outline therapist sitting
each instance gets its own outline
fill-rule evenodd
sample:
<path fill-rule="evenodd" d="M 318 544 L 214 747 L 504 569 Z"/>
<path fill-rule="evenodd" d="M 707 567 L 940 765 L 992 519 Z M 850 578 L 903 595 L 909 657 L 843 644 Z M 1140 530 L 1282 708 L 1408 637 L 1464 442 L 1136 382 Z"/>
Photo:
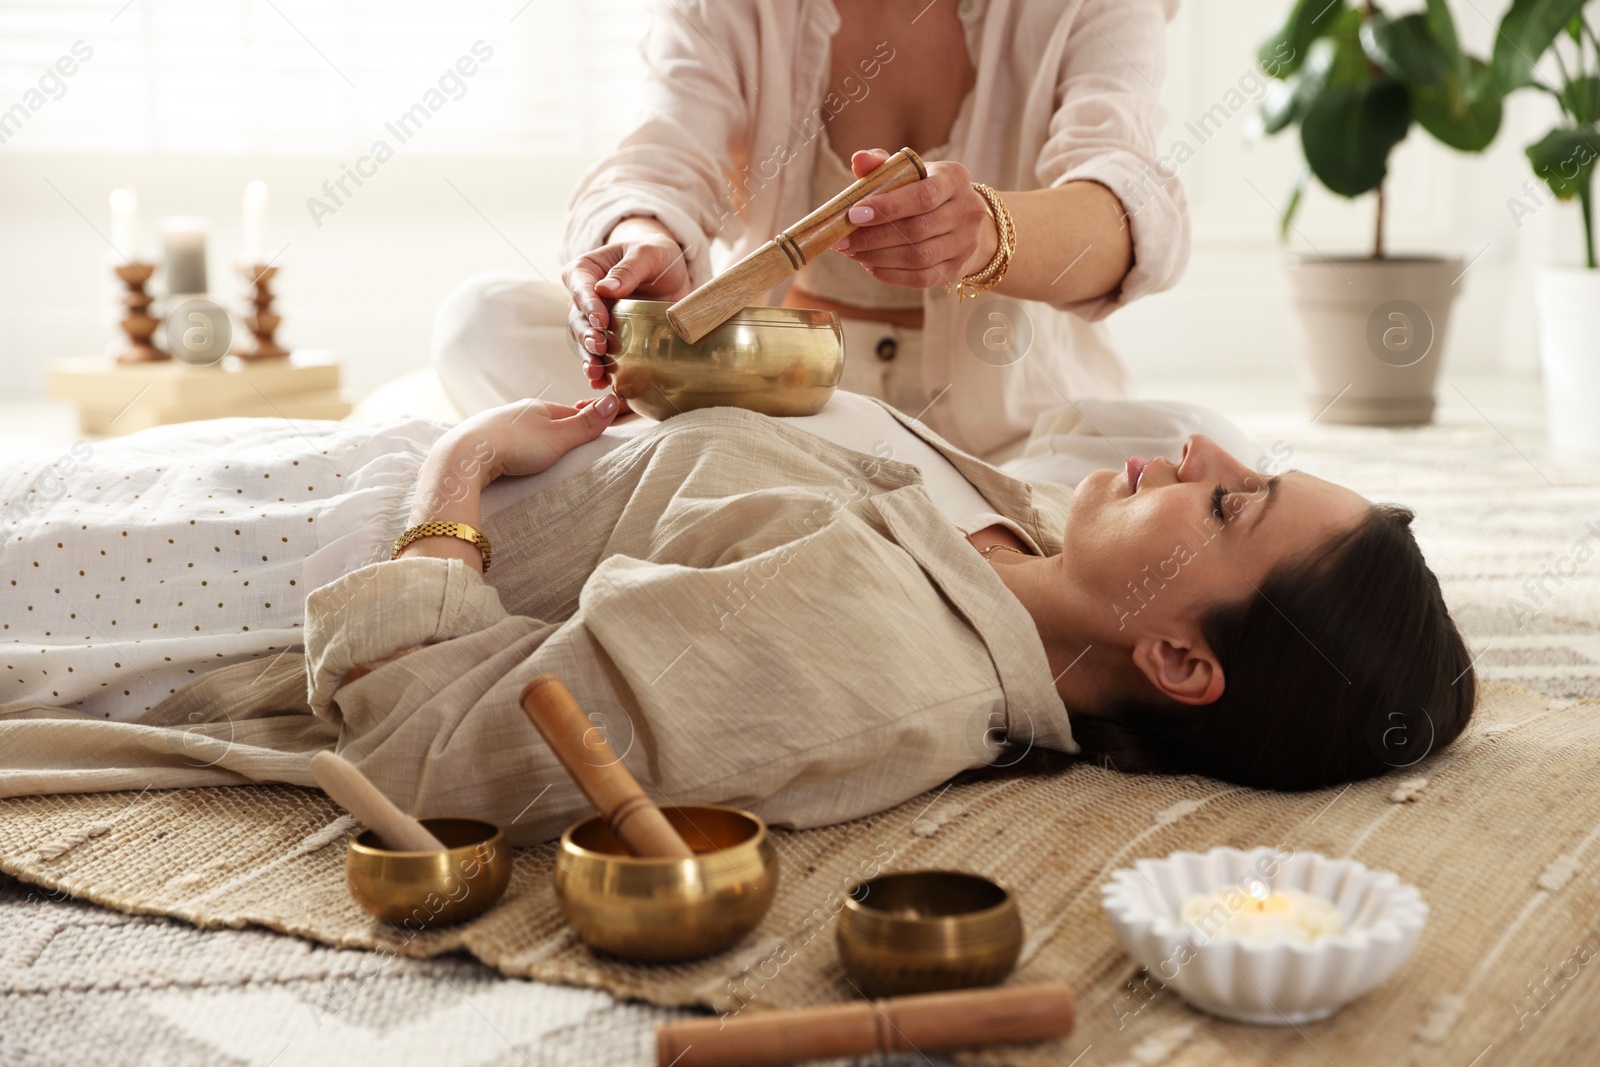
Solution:
<path fill-rule="evenodd" d="M 840 388 L 882 398 L 970 453 L 997 464 L 1017 455 L 1040 412 L 1078 398 L 1125 396 L 1129 382 L 1101 320 L 1122 303 L 1175 284 L 1188 258 L 1188 223 L 1182 191 L 1155 160 L 1159 84 L 1164 74 L 1164 24 L 1177 0 L 801 0 L 789 4 L 748 1 L 661 5 L 640 46 L 646 73 L 640 120 L 615 148 L 585 173 L 569 200 L 563 252 L 566 291 L 510 274 L 482 275 L 459 286 L 440 308 L 433 357 L 448 396 L 466 414 L 521 397 L 609 386 L 603 359 L 608 300 L 625 297 L 676 300 L 712 277 L 711 245 L 724 241 L 732 263 L 907 145 L 927 162 L 927 178 L 860 202 L 850 215 L 861 227 L 758 302 L 835 310 L 843 320 L 846 357 Z"/>

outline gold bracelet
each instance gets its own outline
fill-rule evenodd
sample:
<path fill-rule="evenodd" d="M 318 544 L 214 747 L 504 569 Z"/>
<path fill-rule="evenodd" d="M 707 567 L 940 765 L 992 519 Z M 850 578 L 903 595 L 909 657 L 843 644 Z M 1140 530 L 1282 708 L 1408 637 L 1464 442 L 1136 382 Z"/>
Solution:
<path fill-rule="evenodd" d="M 1004 278 L 1015 250 L 1015 230 L 1012 216 L 995 190 L 985 184 L 974 182 L 971 187 L 985 200 L 986 210 L 997 229 L 997 248 L 991 260 L 977 272 L 961 280 L 954 287 L 961 298 L 974 299 L 979 292 L 992 288 Z"/>
<path fill-rule="evenodd" d="M 985 198 L 1000 234 L 1000 245 L 993 260 L 976 278 L 980 288 L 990 288 L 1001 280 L 1007 271 L 1016 246 L 1014 221 L 1008 209 L 995 190 L 980 183 L 977 191 Z"/>
<path fill-rule="evenodd" d="M 487 573 L 490 567 L 492 554 L 489 540 L 480 532 L 467 524 L 451 522 L 429 521 L 409 528 L 396 540 L 391 560 L 396 559 L 404 548 L 419 539 L 436 536 L 450 536 L 472 543 L 480 550 L 483 561 L 483 572 Z"/>

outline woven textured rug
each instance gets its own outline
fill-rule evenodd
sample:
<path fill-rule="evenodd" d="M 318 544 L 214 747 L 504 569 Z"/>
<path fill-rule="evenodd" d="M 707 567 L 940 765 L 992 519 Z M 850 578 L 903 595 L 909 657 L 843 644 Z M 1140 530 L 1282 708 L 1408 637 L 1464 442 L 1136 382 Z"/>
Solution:
<path fill-rule="evenodd" d="M 1592 754 L 1600 751 L 1600 702 L 1557 703 L 1519 687 L 1490 685 L 1469 736 L 1397 777 L 1304 795 L 1265 794 L 1197 778 L 1131 777 L 1038 754 L 1008 772 L 978 774 L 878 816 L 820 830 L 777 833 L 783 889 L 763 925 L 734 951 L 694 963 L 647 967 L 599 957 L 574 940 L 550 889 L 551 846 L 517 850 L 513 882 L 500 906 L 472 923 L 409 935 L 372 921 L 353 904 L 343 885 L 344 844 L 354 825 L 318 791 L 260 786 L 0 801 L 0 865 L 32 883 L 128 911 L 167 914 L 204 927 L 261 926 L 336 946 L 410 957 L 462 950 L 508 975 L 587 986 L 662 1005 L 697 1005 L 724 1012 L 827 1003 L 852 996 L 833 949 L 833 921 L 848 883 L 884 867 L 961 866 L 1001 879 L 1018 895 L 1028 935 L 1014 981 L 1063 980 L 1079 995 L 1080 1022 L 1073 1036 L 1051 1045 L 995 1051 L 980 1062 L 1060 1064 L 1090 1045 L 1114 1061 L 1161 1043 L 1260 1054 L 1262 1062 L 1383 1062 L 1405 1047 L 1415 1063 L 1460 1064 L 1491 1044 L 1525 1043 L 1547 1060 L 1571 1038 L 1596 1036 L 1582 995 L 1533 997 L 1523 986 L 1561 968 L 1586 936 L 1600 948 L 1600 908 L 1584 874 L 1595 866 L 1600 815 Z M 1274 845 L 1346 856 L 1398 872 L 1421 887 L 1434 912 L 1418 952 L 1388 985 L 1315 1028 L 1263 1028 L 1211 1022 L 1183 1007 L 1123 955 L 1101 913 L 1097 890 L 1110 870 L 1134 857 L 1218 845 Z"/>
<path fill-rule="evenodd" d="M 1286 462 L 1418 509 L 1418 531 L 1489 682 L 1473 730 L 1454 747 L 1384 781 L 1293 797 L 1254 793 L 1199 779 L 1131 778 L 1034 755 L 1010 772 L 972 776 L 872 819 L 817 831 L 778 834 L 784 886 L 764 925 L 733 952 L 689 965 L 643 968 L 595 957 L 560 924 L 548 884 L 550 849 L 521 850 L 507 900 L 477 923 L 403 939 L 357 911 L 342 890 L 343 841 L 352 827 L 318 792 L 266 787 L 0 801 L 0 868 L 21 880 L 0 885 L 0 1063 L 649 1063 L 649 1026 L 672 1013 L 648 1004 L 751 1011 L 832 1001 L 853 995 L 837 969 L 831 917 L 845 884 L 876 866 L 960 865 L 995 876 L 1017 890 L 1029 936 L 1014 982 L 1059 978 L 1079 993 L 1079 1027 L 1059 1043 L 956 1054 L 960 1062 L 1100 1065 L 1585 1063 L 1600 1040 L 1589 963 L 1600 944 L 1595 872 L 1600 834 L 1600 706 L 1583 698 L 1600 695 L 1596 576 L 1573 549 L 1600 513 L 1600 490 L 1587 472 L 1564 472 L 1482 423 L 1404 432 L 1296 428 L 1273 449 Z M 1191 1010 L 1121 953 L 1098 906 L 1106 872 L 1137 857 L 1222 845 L 1282 844 L 1392 869 L 1421 887 L 1433 910 L 1419 947 L 1398 976 L 1329 1020 L 1292 1029 L 1227 1024 Z M 506 982 L 496 972 L 575 986 Z"/>

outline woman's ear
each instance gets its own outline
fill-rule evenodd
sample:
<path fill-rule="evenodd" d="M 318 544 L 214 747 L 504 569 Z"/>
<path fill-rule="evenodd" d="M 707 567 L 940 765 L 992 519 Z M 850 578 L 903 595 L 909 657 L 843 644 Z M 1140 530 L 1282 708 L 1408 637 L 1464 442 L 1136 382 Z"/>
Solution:
<path fill-rule="evenodd" d="M 1223 672 L 1220 663 L 1212 651 L 1201 641 L 1185 644 L 1167 639 L 1151 637 L 1140 641 L 1132 652 L 1134 664 L 1160 693 L 1180 703 L 1202 705 L 1215 702 L 1224 692 Z"/>

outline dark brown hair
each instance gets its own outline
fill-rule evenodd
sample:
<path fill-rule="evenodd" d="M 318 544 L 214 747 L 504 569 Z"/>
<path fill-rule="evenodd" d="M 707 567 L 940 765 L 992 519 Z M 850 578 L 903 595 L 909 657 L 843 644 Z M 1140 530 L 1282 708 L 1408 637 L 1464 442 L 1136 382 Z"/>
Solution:
<path fill-rule="evenodd" d="M 1375 776 L 1412 764 L 1452 742 L 1466 728 L 1476 700 L 1475 679 L 1469 654 L 1410 528 L 1413 512 L 1393 505 L 1376 505 L 1363 520 L 1306 558 L 1280 565 L 1249 596 L 1215 608 L 1202 622 L 1202 634 L 1222 664 L 1225 689 L 1212 705 L 1192 706 L 1164 700 L 1125 700 L 1097 714 L 1075 717 L 1072 731 L 1086 758 L 1128 772 L 1195 773 L 1249 786 L 1286 790 L 1313 789 Z"/>

